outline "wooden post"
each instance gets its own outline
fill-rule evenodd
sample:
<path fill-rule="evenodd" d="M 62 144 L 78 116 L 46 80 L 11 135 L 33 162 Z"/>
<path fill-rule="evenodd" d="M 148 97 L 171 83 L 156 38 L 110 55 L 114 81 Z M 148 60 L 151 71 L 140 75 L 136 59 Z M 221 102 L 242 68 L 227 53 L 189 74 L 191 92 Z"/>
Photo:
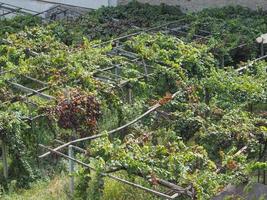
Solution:
<path fill-rule="evenodd" d="M 7 154 L 7 147 L 4 141 L 2 141 L 2 153 L 3 169 L 3 174 L 5 179 L 9 178 L 8 177 L 8 169 Z"/>
<path fill-rule="evenodd" d="M 73 177 L 74 169 L 74 164 L 73 160 L 69 159 L 69 165 L 70 181 L 70 195 L 73 196 L 74 192 L 74 175 Z M 72 158 L 74 158 L 73 147 L 72 145 L 69 145 L 68 150 L 68 156 Z"/>

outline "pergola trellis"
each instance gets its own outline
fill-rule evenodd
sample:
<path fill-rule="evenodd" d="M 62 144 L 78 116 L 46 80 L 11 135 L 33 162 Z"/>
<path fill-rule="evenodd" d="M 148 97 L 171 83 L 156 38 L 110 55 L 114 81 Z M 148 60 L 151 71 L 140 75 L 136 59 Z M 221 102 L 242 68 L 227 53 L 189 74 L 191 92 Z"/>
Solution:
<path fill-rule="evenodd" d="M 130 182 L 110 174 L 111 173 L 103 172 L 101 175 L 123 183 L 145 191 L 156 195 L 166 199 L 174 199 L 181 195 L 186 195 L 194 199 L 195 194 L 194 189 L 192 186 L 185 188 L 182 187 L 169 182 L 168 181 L 159 179 L 160 185 L 168 189 L 167 191 L 163 192 L 157 191 L 140 185 L 135 183 Z M 116 64 L 105 68 L 96 70 L 93 74 L 96 79 L 108 84 L 110 83 L 114 84 L 116 81 L 118 87 L 122 87 L 126 86 L 129 81 L 128 79 L 119 75 L 119 71 L 123 70 L 123 66 L 118 65 L 120 64 Z M 144 62 L 144 61 L 136 57 L 136 54 L 132 53 L 129 57 L 130 52 L 126 52 L 123 54 L 129 62 L 133 62 L 140 65 L 144 72 L 140 74 L 140 78 L 143 78 L 153 74 L 148 74 L 148 66 Z M 73 156 L 68 156 L 56 150 L 50 148 L 40 144 L 41 147 L 46 149 L 56 154 L 73 161 L 81 165 L 94 171 L 95 169 L 91 167 L 87 164 L 83 162 L 73 158 Z M 137 122 L 142 118 L 146 116 L 150 113 L 154 111 L 162 105 L 158 104 L 154 106 L 141 116 L 127 124 L 114 130 L 108 133 L 111 134 L 120 131 L 128 126 Z M 103 134 L 92 136 L 85 140 L 90 140 L 105 136 Z M 85 152 L 85 150 L 81 150 L 81 148 L 76 146 L 70 145 L 66 146 L 76 149 L 80 151 Z M 106 72 L 114 69 L 115 73 L 110 72 Z M 111 77 L 100 76 L 104 74 Z M 109 54 L 111 56 L 114 54 L 110 51 Z M 177 94 L 174 94 L 173 97 L 174 98 Z M 73 155 L 73 152 L 70 154 Z M 73 150 L 69 150 L 70 152 Z M 43 156 L 39 156 L 42 158 Z"/>
<path fill-rule="evenodd" d="M 190 196 L 193 200 L 195 197 L 194 189 L 189 186 L 186 188 L 182 188 L 182 187 L 169 182 L 165 180 L 160 180 L 159 183 L 169 189 L 164 193 L 158 192 L 131 182 L 122 179 L 109 174 L 110 173 L 103 172 L 102 175 L 132 186 L 141 189 L 145 191 L 164 198 L 167 199 L 174 199 L 182 195 Z M 100 134 L 82 138 L 78 139 L 65 143 L 61 141 L 60 142 L 61 145 L 55 148 L 54 149 L 40 144 L 40 146 L 48 151 L 48 152 L 38 157 L 43 158 L 51 153 L 56 154 L 79 164 L 87 168 L 94 170 L 91 166 L 79 160 L 73 158 L 73 156 L 68 156 L 60 152 L 60 150 L 67 147 L 72 148 L 78 149 L 82 153 L 86 153 L 86 150 L 80 148 L 74 145 L 80 142 L 89 141 L 105 136 L 107 134 Z M 162 105 L 158 104 L 152 106 L 149 110 L 128 123 L 122 126 L 108 132 L 108 136 L 114 133 L 122 130 L 131 125 L 136 123 L 144 117 L 148 115 L 156 110 Z M 255 63 L 259 61 L 267 58 L 266 54 L 265 56 L 259 58 L 252 61 L 246 66 L 240 68 L 235 71 L 240 73 L 250 67 Z M 266 177 L 266 171 L 263 172 L 263 177 Z M 174 93 L 172 99 L 178 94 L 179 93 Z M 258 177 L 261 175 L 259 171 Z M 70 155 L 74 155 L 73 153 Z"/>
<path fill-rule="evenodd" d="M 135 53 L 125 49 L 124 42 L 132 37 L 145 32 L 151 32 L 151 33 L 159 31 L 165 33 L 175 35 L 178 37 L 185 34 L 187 29 L 189 25 L 185 24 L 183 20 L 173 22 L 169 23 L 156 27 L 151 28 L 124 36 L 105 42 L 95 46 L 96 47 L 100 47 L 104 45 L 112 43 L 113 47 L 111 51 L 107 54 L 110 56 L 122 56 L 130 62 L 134 62 L 143 70 L 140 74 L 140 78 L 146 78 L 154 73 L 148 73 L 149 69 L 153 71 L 153 67 L 147 66 L 146 62 L 143 60 Z M 183 188 L 167 181 L 163 180 L 161 183 L 166 187 L 163 183 L 167 183 L 168 191 L 164 193 L 158 192 L 130 182 L 116 178 L 111 175 L 107 173 L 102 173 L 103 175 L 116 180 L 154 194 L 162 197 L 166 199 L 173 199 L 181 195 L 187 195 L 193 199 L 195 198 L 194 189 L 189 187 L 190 188 Z M 115 84 L 118 86 L 127 86 L 128 80 L 124 77 L 119 74 L 123 70 L 123 66 L 116 64 L 102 69 L 97 70 L 94 74 L 95 78 L 106 83 L 110 83 Z M 58 151 L 65 147 L 73 147 L 73 145 L 79 142 L 93 140 L 103 136 L 106 134 L 100 134 L 96 135 L 83 138 L 78 139 L 68 143 L 64 143 L 60 146 L 53 149 L 43 145 L 39 145 L 43 148 L 49 151 L 50 153 L 46 153 L 40 156 L 40 158 L 43 158 L 51 153 L 56 154 L 73 161 L 78 163 L 85 167 L 89 168 L 93 170 L 89 165 L 73 158 L 72 156 L 68 156 Z M 157 110 L 161 106 L 158 104 L 151 108 L 141 116 L 123 126 L 109 132 L 107 134 L 112 134 L 121 130 L 137 122 L 141 119 L 146 116 L 150 113 Z M 197 34 L 192 37 L 197 40 L 207 40 L 211 35 L 208 31 L 202 30 Z M 130 102 L 132 97 L 129 97 Z M 174 94 L 173 97 L 174 98 L 176 94 Z M 168 187 L 171 185 L 172 187 Z"/>
<path fill-rule="evenodd" d="M 166 28 L 167 29 L 169 25 L 182 22 L 183 20 L 173 22 L 169 23 L 159 26 L 151 28 L 145 29 L 145 30 L 117 38 L 111 41 L 104 42 L 93 47 L 97 48 L 112 42 L 114 46 L 112 50 L 107 54 L 110 56 L 121 56 L 125 58 L 128 62 L 133 63 L 139 66 L 141 71 L 140 76 L 136 79 L 143 79 L 153 75 L 153 67 L 146 64 L 146 62 L 140 58 L 136 53 L 125 50 L 122 48 L 124 47 L 123 42 L 128 39 L 144 32 L 156 32 L 161 31 Z M 131 186 L 141 189 L 145 191 L 167 199 L 172 199 L 176 198 L 181 195 L 186 195 L 193 199 L 195 198 L 194 188 L 190 186 L 186 188 L 176 185 L 165 180 L 160 180 L 159 183 L 163 186 L 169 190 L 163 193 L 158 191 L 156 191 L 114 176 L 107 173 L 102 173 L 102 175 L 118 181 Z M 131 89 L 128 84 L 129 82 L 129 78 L 124 77 L 119 74 L 125 69 L 123 65 L 119 64 L 114 64 L 105 68 L 99 69 L 93 72 L 93 76 L 98 80 L 104 83 L 112 84 L 119 88 L 123 87 L 127 87 L 129 90 L 129 102 L 132 103 L 132 96 Z M 52 149 L 43 145 L 40 146 L 51 152 L 73 161 L 78 163 L 87 168 L 94 170 L 90 165 L 84 163 L 60 152 L 58 150 L 64 147 L 73 147 L 80 150 L 80 147 L 74 146 L 71 144 L 65 145 L 64 144 L 58 149 Z M 161 106 L 160 104 L 156 104 L 141 116 L 123 126 L 109 132 L 110 135 L 121 130 L 137 122 L 141 119 L 146 116 L 150 113 L 157 110 Z M 105 135 L 106 134 L 100 134 L 85 138 L 77 139 L 74 143 L 78 142 L 91 140 L 96 139 Z M 42 158 L 49 154 L 45 154 L 39 157 Z M 177 94 L 174 94 L 173 97 L 174 98 Z M 197 39 L 201 37 L 196 36 Z M 70 154 L 73 155 L 73 153 Z"/>
<path fill-rule="evenodd" d="M 181 195 L 185 195 L 190 196 L 193 200 L 195 197 L 194 187 L 190 186 L 186 188 L 183 188 L 167 181 L 163 180 L 159 180 L 160 185 L 161 185 L 168 189 L 168 191 L 162 192 L 151 189 L 128 181 L 112 175 L 109 173 L 104 172 L 100 175 L 108 177 L 115 180 L 142 190 L 149 192 L 166 199 L 173 199 Z M 55 98 L 49 95 L 42 93 L 49 88 L 48 84 L 28 76 L 23 77 L 41 85 L 44 87 L 35 89 L 34 88 L 30 88 L 22 84 L 15 82 L 12 80 L 7 80 L 7 83 L 13 87 L 24 93 L 26 93 L 25 97 L 38 96 L 47 100 L 54 100 Z M 124 67 L 117 65 L 110 66 L 104 69 L 97 70 L 94 74 L 95 78 L 104 82 L 110 81 L 117 82 L 119 80 L 119 87 L 124 87 L 130 81 L 123 77 L 118 74 Z M 127 58 L 129 62 L 133 62 L 139 64 L 141 63 L 144 72 L 140 72 L 140 78 L 143 78 L 149 76 L 148 71 L 148 67 L 145 62 L 139 59 L 136 54 L 132 52 L 124 51 L 120 49 L 118 44 L 116 50 L 115 48 L 110 52 L 110 56 L 114 55 L 112 54 L 123 56 Z M 83 165 L 83 166 L 92 170 L 96 170 L 89 165 L 57 151 L 43 146 L 40 146 L 52 152 Z M 117 129 L 113 132 L 116 132 L 138 121 L 143 117 L 140 117 L 129 124 Z M 156 109 L 162 105 L 158 104 L 142 116 L 145 116 Z M 4 173 L 7 177 L 7 168 L 6 155 L 4 155 L 3 163 L 5 164 L 5 171 Z M 121 42 L 123 40 L 127 39 L 131 36 L 128 35 L 116 40 L 117 42 Z M 9 70 L 1 72 L 1 76 L 7 73 L 13 73 L 13 70 Z M 162 25 L 161 27 L 157 27 L 146 30 L 147 31 L 154 31 L 158 29 L 163 27 Z M 6 146 L 2 145 L 5 154 L 6 152 Z M 111 77 L 103 77 L 103 73 L 107 75 Z M 115 73 L 108 72 L 113 69 Z M 130 35 L 132 36 L 139 33 L 135 33 Z M 129 97 L 129 101 L 131 102 L 131 97 Z M 28 119 L 33 120 L 30 116 Z M 170 24 L 168 22 L 167 26 Z M 40 13 L 36 14 L 39 15 Z M 131 94 L 128 95 L 131 96 Z"/>
<path fill-rule="evenodd" d="M 126 58 L 128 62 L 137 64 L 140 68 L 140 75 L 138 79 L 146 78 L 153 75 L 153 67 L 146 64 L 146 61 L 142 60 L 138 55 L 124 48 L 124 41 L 143 32 L 147 32 L 154 33 L 159 31 L 168 34 L 174 35 L 178 37 L 187 36 L 190 24 L 182 20 L 178 20 L 178 21 L 167 23 L 163 25 L 147 29 L 124 36 L 103 43 L 95 47 L 107 44 L 111 42 L 113 46 L 112 52 L 107 53 L 111 56 L 121 56 Z M 194 199 L 195 197 L 195 193 L 193 187 L 191 186 L 184 188 L 164 180 L 159 180 L 160 184 L 169 190 L 161 192 L 147 188 L 112 175 L 104 171 L 101 175 L 140 189 L 145 191 L 167 199 L 174 199 L 181 195 L 186 195 Z M 119 87 L 128 86 L 129 78 L 121 76 L 121 73 L 124 69 L 123 65 L 117 64 L 96 70 L 93 74 L 96 79 L 108 84 L 111 83 Z M 13 80 L 8 80 L 7 83 L 14 88 L 15 88 L 24 93 L 26 98 L 33 96 L 38 96 L 47 100 L 54 100 L 55 98 L 44 93 L 50 88 L 47 83 L 38 80 L 31 77 L 23 76 L 27 79 L 42 85 L 44 87 L 38 88 L 30 88 Z M 94 171 L 95 169 L 89 165 L 81 161 L 76 159 L 72 156 L 68 156 L 58 151 L 62 148 L 69 147 L 85 152 L 85 150 L 73 145 L 78 142 L 92 140 L 104 136 L 103 134 L 78 139 L 73 142 L 65 143 L 57 148 L 52 149 L 52 148 L 41 145 L 40 146 L 52 153 L 56 154 L 81 165 Z M 158 104 L 151 108 L 145 113 L 129 123 L 123 126 L 109 132 L 111 134 L 120 130 L 137 122 L 142 118 L 160 107 L 160 105 Z M 194 40 L 206 41 L 211 35 L 210 31 L 201 30 L 192 36 Z M 29 14 L 29 12 L 25 12 L 20 8 L 13 9 L 8 12 L 2 14 L 5 16 L 14 13 L 25 13 Z M 0 76 L 8 73 L 15 73 L 11 70 L 0 72 Z M 129 102 L 132 102 L 132 96 L 130 88 L 129 91 Z M 57 14 L 60 14 L 66 12 L 66 10 L 59 10 Z M 38 116 L 30 117 L 27 119 L 34 120 Z M 41 13 L 36 13 L 32 16 L 41 15 L 45 12 Z M 1 5 L 0 9 L 6 5 Z M 56 17 L 52 17 L 52 19 L 56 19 Z M 3 152 L 7 150 L 4 148 Z"/>

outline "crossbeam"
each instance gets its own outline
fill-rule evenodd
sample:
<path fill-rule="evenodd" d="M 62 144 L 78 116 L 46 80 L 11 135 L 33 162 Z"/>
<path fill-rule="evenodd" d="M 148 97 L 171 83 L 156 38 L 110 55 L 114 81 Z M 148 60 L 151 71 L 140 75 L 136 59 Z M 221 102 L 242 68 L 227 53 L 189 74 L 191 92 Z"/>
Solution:
<path fill-rule="evenodd" d="M 22 91 L 22 92 L 29 93 L 33 94 L 45 99 L 50 100 L 55 100 L 56 98 L 52 96 L 42 93 L 37 90 L 32 89 L 24 86 L 20 84 L 9 81 L 7 81 L 8 83 L 12 85 L 16 88 Z"/>

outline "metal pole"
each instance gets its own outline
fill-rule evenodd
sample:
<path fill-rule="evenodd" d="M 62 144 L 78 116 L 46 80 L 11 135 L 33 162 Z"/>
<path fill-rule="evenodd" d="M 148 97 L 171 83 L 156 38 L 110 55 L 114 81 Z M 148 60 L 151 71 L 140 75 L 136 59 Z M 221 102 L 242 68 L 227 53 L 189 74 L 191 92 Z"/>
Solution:
<path fill-rule="evenodd" d="M 73 177 L 74 169 L 74 161 L 70 159 L 69 160 L 69 166 L 70 182 L 70 193 L 72 197 L 74 193 L 74 175 Z M 70 158 L 74 158 L 73 147 L 71 144 L 68 148 L 68 154 Z"/>
<path fill-rule="evenodd" d="M 2 141 L 2 153 L 3 169 L 3 174 L 5 179 L 9 178 L 8 177 L 8 169 L 7 154 L 7 147 L 4 141 Z"/>

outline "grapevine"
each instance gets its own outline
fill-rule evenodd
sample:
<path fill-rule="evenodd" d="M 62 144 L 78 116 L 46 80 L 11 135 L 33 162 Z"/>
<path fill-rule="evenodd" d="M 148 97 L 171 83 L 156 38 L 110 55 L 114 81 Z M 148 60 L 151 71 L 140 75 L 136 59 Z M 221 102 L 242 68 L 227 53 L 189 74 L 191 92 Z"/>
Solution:
<path fill-rule="evenodd" d="M 267 31 L 266 13 L 259 11 L 251 11 L 244 8 L 232 7 L 208 9 L 192 14 L 182 14 L 178 7 L 144 5 L 134 2 L 128 5 L 114 8 L 101 8 L 71 22 L 64 21 L 41 24 L 40 19 L 19 16 L 12 19 L 0 20 L 0 39 L 0 137 L 8 146 L 10 161 L 10 177 L 6 180 L 0 175 L 0 185 L 5 182 L 6 190 L 14 179 L 19 187 L 28 186 L 39 177 L 44 177 L 62 169 L 61 165 L 49 158 L 40 168 L 38 157 L 42 153 L 37 145 L 57 146 L 54 141 L 68 142 L 86 137 L 98 136 L 94 141 L 80 143 L 86 150 L 86 155 L 75 155 L 80 159 L 96 168 L 96 173 L 78 167 L 76 179 L 80 181 L 76 189 L 78 198 L 102 199 L 108 182 L 100 174 L 111 169 L 128 180 L 140 176 L 149 188 L 159 188 L 159 180 L 165 180 L 177 185 L 194 189 L 196 198 L 200 200 L 211 199 L 229 183 L 237 184 L 252 180 L 256 170 L 266 170 L 266 165 L 259 156 L 266 145 L 266 108 L 267 91 L 266 60 L 252 62 L 248 61 L 259 54 L 252 44 L 255 38 Z M 141 33 L 121 40 L 116 47 L 115 42 L 100 43 L 110 39 L 175 20 L 184 18 L 182 30 L 187 33 L 183 36 L 162 30 Z M 195 40 L 195 35 L 200 34 L 203 29 L 211 33 L 205 40 Z M 120 48 L 134 56 L 134 60 L 119 53 Z M 223 55 L 225 68 L 221 68 L 221 57 Z M 235 47 L 243 43 L 247 43 L 237 51 Z"/>

